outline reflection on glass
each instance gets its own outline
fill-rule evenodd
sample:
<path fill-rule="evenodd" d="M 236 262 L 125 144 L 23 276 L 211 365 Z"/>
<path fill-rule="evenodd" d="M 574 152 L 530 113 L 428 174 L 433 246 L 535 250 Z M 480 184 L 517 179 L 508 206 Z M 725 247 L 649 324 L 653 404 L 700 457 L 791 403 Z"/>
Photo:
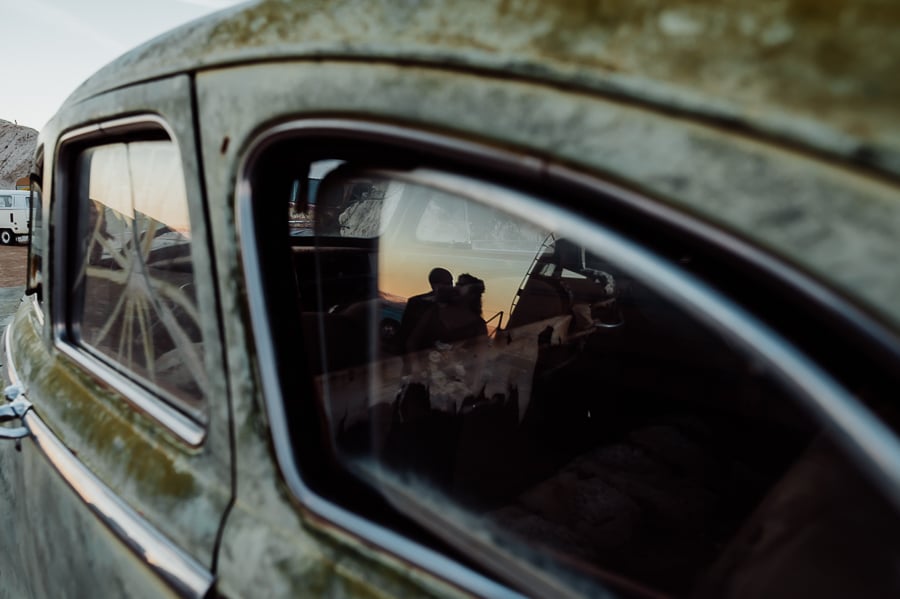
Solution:
<path fill-rule="evenodd" d="M 449 244 L 470 245 L 472 240 L 470 233 L 470 221 L 468 217 L 468 203 L 461 198 L 435 191 L 428 199 L 424 212 L 416 228 L 416 239 L 422 241 Z"/>
<path fill-rule="evenodd" d="M 312 235 L 316 214 L 316 200 L 320 183 L 324 176 L 341 165 L 344 161 L 338 160 L 319 160 L 309 165 L 308 173 L 300 177 L 293 178 L 289 183 L 288 206 L 288 222 L 290 235 L 296 237 L 307 237 Z"/>
<path fill-rule="evenodd" d="M 177 150 L 170 141 L 150 141 L 107 145 L 87 150 L 80 158 L 80 172 L 87 195 L 81 197 L 86 217 L 83 226 L 84 250 L 82 268 L 83 310 L 80 321 L 80 340 L 153 386 L 182 401 L 190 408 L 198 407 L 203 394 L 205 375 L 198 315 L 194 293 L 187 202 Z"/>
<path fill-rule="evenodd" d="M 813 427 L 755 362 L 597 251 L 471 199 L 406 181 L 338 176 L 321 182 L 314 244 L 293 246 L 304 326 L 323 411 L 341 460 L 352 471 L 386 493 L 400 510 L 422 520 L 422 524 L 453 541 L 480 542 L 513 559 L 565 570 L 576 579 L 614 579 L 626 587 L 684 593 L 815 433 Z"/>

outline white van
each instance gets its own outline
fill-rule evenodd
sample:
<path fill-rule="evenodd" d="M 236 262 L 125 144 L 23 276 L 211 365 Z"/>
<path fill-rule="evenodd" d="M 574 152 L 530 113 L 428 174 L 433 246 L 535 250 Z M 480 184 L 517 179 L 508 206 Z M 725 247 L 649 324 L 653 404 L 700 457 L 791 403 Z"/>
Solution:
<path fill-rule="evenodd" d="M 9 245 L 17 241 L 20 237 L 30 235 L 30 191 L 24 190 L 0 190 L 0 244 Z"/>

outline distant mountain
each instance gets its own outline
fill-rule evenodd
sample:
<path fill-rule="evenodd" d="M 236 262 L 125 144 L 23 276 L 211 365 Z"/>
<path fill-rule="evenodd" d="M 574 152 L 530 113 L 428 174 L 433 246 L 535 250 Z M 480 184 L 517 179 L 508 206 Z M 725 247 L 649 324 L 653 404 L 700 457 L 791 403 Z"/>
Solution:
<path fill-rule="evenodd" d="M 28 127 L 22 126 L 0 119 L 0 189 L 14 189 L 17 179 L 28 176 L 37 138 L 37 131 Z"/>

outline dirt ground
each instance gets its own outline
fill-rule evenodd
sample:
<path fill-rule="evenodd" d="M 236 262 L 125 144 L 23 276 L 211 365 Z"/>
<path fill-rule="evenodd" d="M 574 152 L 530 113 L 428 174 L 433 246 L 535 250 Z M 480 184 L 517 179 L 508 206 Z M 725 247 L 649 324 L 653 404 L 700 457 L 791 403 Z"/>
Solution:
<path fill-rule="evenodd" d="M 27 244 L 7 246 L 0 245 L 0 288 L 22 286 L 25 284 L 27 254 Z"/>

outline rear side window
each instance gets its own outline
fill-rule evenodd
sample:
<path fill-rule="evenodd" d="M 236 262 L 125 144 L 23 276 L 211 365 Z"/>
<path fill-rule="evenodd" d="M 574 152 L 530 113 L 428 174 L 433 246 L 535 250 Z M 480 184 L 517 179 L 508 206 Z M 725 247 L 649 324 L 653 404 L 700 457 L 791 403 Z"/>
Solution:
<path fill-rule="evenodd" d="M 897 542 L 841 544 L 843 536 L 892 539 L 900 527 L 896 509 L 833 438 L 830 423 L 809 408 L 811 402 L 742 327 L 761 326 L 735 310 L 721 317 L 728 301 L 685 270 L 705 258 L 692 252 L 662 256 L 600 224 L 603 198 L 597 198 L 597 221 L 591 223 L 560 208 L 565 198 L 539 197 L 434 165 L 412 170 L 400 150 L 399 168 L 379 168 L 356 146 L 310 162 L 308 145 L 283 143 L 256 158 L 251 203 L 244 206 L 255 221 L 262 287 L 267 291 L 268 326 L 257 341 L 272 343 L 275 359 L 259 365 L 279 386 L 267 388 L 267 401 L 283 401 L 292 448 L 309 465 L 302 475 L 348 508 L 398 531 L 396 515 L 419 526 L 415 540 L 455 549 L 488 573 L 534 596 L 597 595 L 604 586 L 635 596 L 730 596 L 752 587 L 751 596 L 779 593 L 845 596 L 860 588 L 872 595 L 896 593 Z M 316 479 L 316 468 L 336 468 L 393 509 L 389 516 L 352 490 Z M 857 516 L 843 508 L 848 505 L 867 506 Z"/>
<path fill-rule="evenodd" d="M 70 320 L 78 345 L 141 384 L 144 388 L 195 414 L 202 405 L 205 374 L 191 254 L 192 234 L 178 147 L 167 139 L 113 143 L 91 147 L 81 152 L 75 161 L 77 177 L 78 252 L 75 294 Z"/>

